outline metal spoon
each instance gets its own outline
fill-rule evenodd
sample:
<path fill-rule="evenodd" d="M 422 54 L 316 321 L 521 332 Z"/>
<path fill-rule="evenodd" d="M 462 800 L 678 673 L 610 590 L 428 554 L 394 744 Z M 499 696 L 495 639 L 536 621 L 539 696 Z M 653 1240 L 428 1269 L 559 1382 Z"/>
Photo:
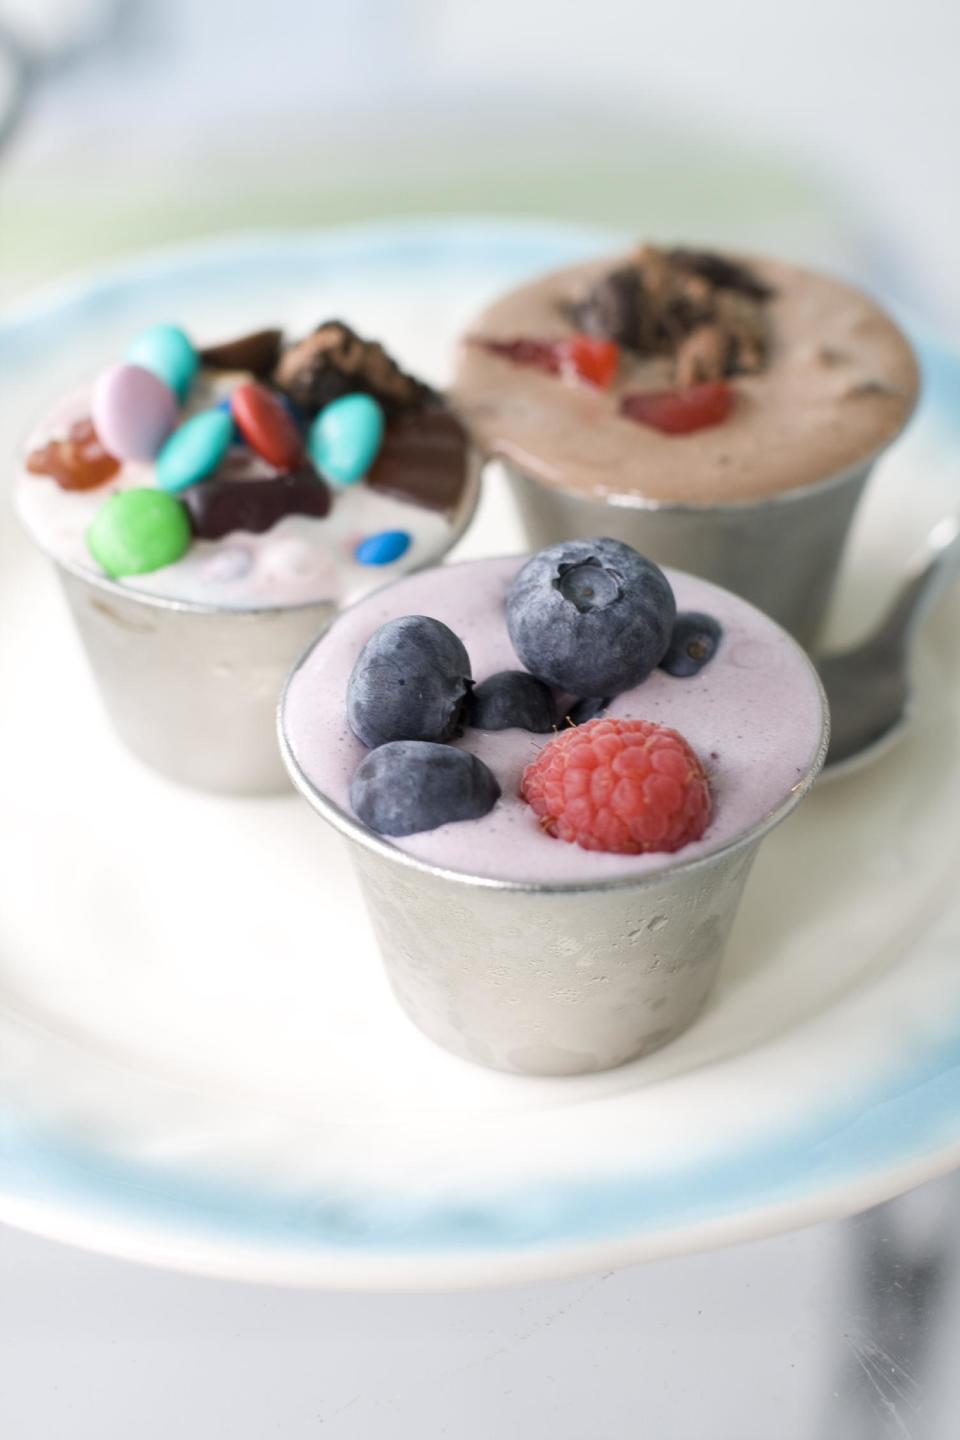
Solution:
<path fill-rule="evenodd" d="M 902 736 L 911 718 L 911 691 L 910 664 L 913 636 L 918 620 L 960 569 L 960 516 L 947 516 L 934 526 L 900 590 L 879 626 L 867 639 L 847 651 L 820 657 L 816 663 L 831 709 L 831 738 L 824 774 L 832 777 L 848 773 L 880 756 Z"/>

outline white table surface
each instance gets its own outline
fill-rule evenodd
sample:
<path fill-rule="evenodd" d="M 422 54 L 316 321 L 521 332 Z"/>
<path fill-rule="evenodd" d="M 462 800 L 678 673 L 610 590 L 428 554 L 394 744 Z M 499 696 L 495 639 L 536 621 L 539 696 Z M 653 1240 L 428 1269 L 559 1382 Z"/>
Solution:
<path fill-rule="evenodd" d="M 960 1384 L 954 1363 L 960 1313 L 960 1177 L 949 1177 L 851 1221 L 822 1225 L 769 1241 L 571 1281 L 456 1295 L 376 1297 L 276 1290 L 179 1276 L 90 1255 L 0 1227 L 0 1434 L 11 1440 L 261 1440 L 268 1436 L 339 1440 L 627 1440 L 944 1440 L 956 1440 Z"/>

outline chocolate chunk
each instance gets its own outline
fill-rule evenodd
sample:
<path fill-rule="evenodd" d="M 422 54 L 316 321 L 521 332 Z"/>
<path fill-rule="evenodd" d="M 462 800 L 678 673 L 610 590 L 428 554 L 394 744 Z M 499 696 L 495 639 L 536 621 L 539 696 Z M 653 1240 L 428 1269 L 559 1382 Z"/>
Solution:
<path fill-rule="evenodd" d="M 467 478 L 467 439 L 463 428 L 455 416 L 445 407 L 433 407 L 399 415 L 388 422 L 380 451 L 374 464 L 366 476 L 366 484 L 383 493 L 441 512 L 454 513 L 460 502 Z"/>
<path fill-rule="evenodd" d="M 617 268 L 601 278 L 585 299 L 571 308 L 571 322 L 593 334 L 601 334 L 642 355 L 663 355 L 674 359 L 676 381 L 681 387 L 761 370 L 766 360 L 768 329 L 763 303 L 772 292 L 743 265 L 708 252 L 681 249 L 665 250 L 648 244 L 639 250 L 631 264 Z"/>
<path fill-rule="evenodd" d="M 707 381 L 720 379 L 727 375 L 731 340 L 729 336 L 717 325 L 705 324 L 697 327 L 680 343 L 676 357 L 676 382 L 683 388 Z"/>
<path fill-rule="evenodd" d="M 380 402 L 389 415 L 420 407 L 433 398 L 431 389 L 402 370 L 378 342 L 365 341 L 343 322 L 329 320 L 310 335 L 286 348 L 280 357 L 274 376 L 275 382 L 307 416 L 311 417 L 327 404 L 345 394 L 359 392 L 370 394 Z"/>
<path fill-rule="evenodd" d="M 645 300 L 643 279 L 637 266 L 629 265 L 613 270 L 601 278 L 586 297 L 570 307 L 570 317 L 574 325 L 584 333 L 602 337 L 636 350 L 643 349 L 644 333 L 643 316 Z"/>
<path fill-rule="evenodd" d="M 699 276 L 716 288 L 737 291 L 757 301 L 769 299 L 773 291 L 745 265 L 713 252 L 676 247 L 667 252 L 667 260 L 679 269 Z"/>
<path fill-rule="evenodd" d="M 203 539 L 214 540 L 234 531 L 261 533 L 268 530 L 287 514 L 301 514 L 322 518 L 328 514 L 331 503 L 330 490 L 310 465 L 305 464 L 292 474 L 243 479 L 224 478 L 219 471 L 209 479 L 189 487 L 180 496 L 188 510 L 194 534 Z"/>
<path fill-rule="evenodd" d="M 199 356 L 202 364 L 215 369 L 248 371 L 259 377 L 265 377 L 272 373 L 279 357 L 283 337 L 280 329 L 267 329 L 248 334 L 233 340 L 200 349 Z"/>

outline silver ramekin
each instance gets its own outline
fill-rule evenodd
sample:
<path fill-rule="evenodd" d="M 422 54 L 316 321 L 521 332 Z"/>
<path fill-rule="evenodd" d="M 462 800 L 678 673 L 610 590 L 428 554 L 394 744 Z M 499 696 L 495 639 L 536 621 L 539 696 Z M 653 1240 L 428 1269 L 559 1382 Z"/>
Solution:
<path fill-rule="evenodd" d="M 144 593 L 45 553 L 53 562 L 109 716 L 120 738 L 139 758 L 171 779 L 203 790 L 241 795 L 269 794 L 288 789 L 289 782 L 277 751 L 275 728 L 276 701 L 291 665 L 311 639 L 336 616 L 338 608 L 332 600 L 294 606 L 239 609 L 180 601 Z M 481 468 L 478 456 L 471 450 L 465 492 L 445 549 L 423 562 L 434 565 L 459 538 L 472 518 L 478 500 Z M 383 575 L 384 584 L 397 577 Z"/>
<path fill-rule="evenodd" d="M 849 469 L 815 484 L 797 487 L 761 500 L 705 505 L 665 502 L 637 496 L 612 496 L 604 500 L 588 500 L 575 493 L 543 484 L 497 456 L 508 474 L 530 548 L 537 550 L 566 539 L 587 539 L 602 533 L 628 543 L 661 565 L 688 571 L 737 593 L 774 618 L 808 649 L 815 644 L 826 616 L 853 517 L 867 481 L 881 450 Z"/>
<path fill-rule="evenodd" d="M 293 782 L 317 814 L 347 838 L 392 988 L 410 1019 L 429 1037 L 457 1055 L 495 1069 L 535 1075 L 569 1075 L 610 1069 L 664 1046 L 693 1022 L 712 987 L 753 860 L 764 836 L 790 813 L 809 790 L 823 765 L 830 733 L 827 703 L 821 687 L 821 734 L 810 766 L 778 808 L 720 850 L 685 863 L 681 857 L 655 873 L 592 884 L 550 885 L 506 882 L 449 871 L 413 858 L 369 830 L 312 786 L 292 753 L 284 724 L 285 687 L 277 716 L 281 751 Z"/>

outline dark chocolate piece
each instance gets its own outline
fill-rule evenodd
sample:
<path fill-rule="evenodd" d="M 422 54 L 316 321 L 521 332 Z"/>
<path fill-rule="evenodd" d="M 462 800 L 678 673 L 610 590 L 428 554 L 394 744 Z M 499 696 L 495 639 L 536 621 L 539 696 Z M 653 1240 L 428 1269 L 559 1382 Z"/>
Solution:
<path fill-rule="evenodd" d="M 467 438 L 463 427 L 451 411 L 440 406 L 395 416 L 388 422 L 381 449 L 366 478 L 366 483 L 379 492 L 441 512 L 453 513 L 461 501 L 467 477 Z"/>
<path fill-rule="evenodd" d="M 309 465 L 302 465 L 295 473 L 255 479 L 233 479 L 215 475 L 184 490 L 180 497 L 188 509 L 193 533 L 201 539 L 216 540 L 233 531 L 260 533 L 267 531 L 287 514 L 301 514 L 322 518 L 330 511 L 331 495 L 326 484 Z"/>
<path fill-rule="evenodd" d="M 282 331 L 278 329 L 267 329 L 248 334 L 233 340 L 200 349 L 199 356 L 202 364 L 215 369 L 248 371 L 259 377 L 265 377 L 272 373 L 279 357 L 282 341 Z"/>
<path fill-rule="evenodd" d="M 347 393 L 363 392 L 371 395 L 381 403 L 389 415 L 426 405 L 435 395 L 431 389 L 403 371 L 378 342 L 365 341 L 343 322 L 329 320 L 303 339 L 287 347 L 281 355 L 274 374 L 275 383 L 296 403 L 308 418 L 332 401 Z"/>

